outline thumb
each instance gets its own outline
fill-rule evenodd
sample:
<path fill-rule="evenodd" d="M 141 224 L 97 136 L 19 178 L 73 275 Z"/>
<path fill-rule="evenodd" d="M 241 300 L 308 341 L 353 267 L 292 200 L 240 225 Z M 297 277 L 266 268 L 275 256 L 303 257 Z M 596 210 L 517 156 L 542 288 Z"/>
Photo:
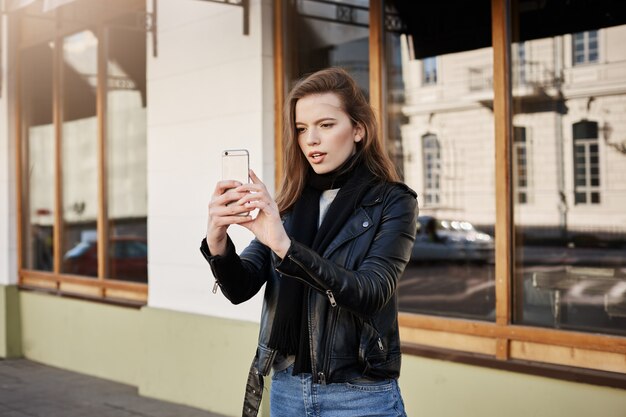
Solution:
<path fill-rule="evenodd" d="M 263 184 L 262 182 L 251 168 L 249 171 L 250 180 L 251 179 L 254 184 Z"/>

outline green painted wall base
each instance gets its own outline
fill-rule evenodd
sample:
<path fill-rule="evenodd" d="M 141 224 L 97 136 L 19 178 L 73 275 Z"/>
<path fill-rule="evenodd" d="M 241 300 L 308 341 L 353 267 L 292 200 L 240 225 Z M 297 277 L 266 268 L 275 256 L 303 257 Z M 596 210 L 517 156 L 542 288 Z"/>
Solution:
<path fill-rule="evenodd" d="M 258 329 L 257 324 L 146 307 L 139 310 L 0 287 L 0 306 L 5 314 L 3 340 L 15 339 L 15 329 L 9 338 L 5 325 L 19 319 L 19 315 L 6 315 L 7 306 L 17 301 L 21 318 L 21 338 L 23 355 L 29 359 L 59 367 L 137 386 L 142 395 L 197 407 L 229 416 L 240 416 L 248 368 L 254 354 Z M 528 417 L 584 417 L 592 415 L 607 417 L 626 417 L 626 390 L 606 388 L 405 355 L 400 383 L 409 416 L 447 417 L 461 415 L 468 417 Z M 268 396 L 266 392 L 261 416 L 268 417 Z"/>
<path fill-rule="evenodd" d="M 450 416 L 479 417 L 501 417 L 582 417 L 591 416 L 614 417 L 626 417 L 626 390 L 582 384 L 456 363 L 405 355 L 403 359 L 402 375 L 400 379 L 400 384 L 409 416 L 445 417 Z"/>
<path fill-rule="evenodd" d="M 142 332 L 144 337 L 141 351 L 142 373 L 139 389 L 142 395 L 192 405 L 226 415 L 241 415 L 245 386 L 250 365 L 255 353 L 258 330 L 258 324 L 149 308 L 143 308 L 142 313 Z"/>
<path fill-rule="evenodd" d="M 0 358 L 14 358 L 22 356 L 22 347 L 21 324 L 19 300 L 19 291 L 17 286 L 0 286 Z"/>

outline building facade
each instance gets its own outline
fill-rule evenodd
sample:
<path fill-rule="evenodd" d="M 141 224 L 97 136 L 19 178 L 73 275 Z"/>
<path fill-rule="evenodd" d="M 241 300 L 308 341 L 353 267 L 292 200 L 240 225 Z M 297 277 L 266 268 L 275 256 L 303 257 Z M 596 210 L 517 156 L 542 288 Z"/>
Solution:
<path fill-rule="evenodd" d="M 40 362 L 137 386 L 141 394 L 234 416 L 240 413 L 249 363 L 254 356 L 262 296 L 234 307 L 214 287 L 213 276 L 198 249 L 206 228 L 208 202 L 219 174 L 222 149 L 248 148 L 251 166 L 272 191 L 278 188 L 282 173 L 281 118 L 284 94 L 299 76 L 330 65 L 343 66 L 355 76 L 377 112 L 386 146 L 405 182 L 418 192 L 420 216 L 413 258 L 399 284 L 403 365 L 400 382 L 409 415 L 623 416 L 626 404 L 626 113 L 626 10 L 615 2 L 449 1 L 431 5 L 409 1 L 168 0 L 4 0 L 0 24 L 0 357 L 23 357 Z M 229 231 L 239 251 L 253 236 L 240 227 Z M 266 395 L 262 415 L 269 415 Z"/>

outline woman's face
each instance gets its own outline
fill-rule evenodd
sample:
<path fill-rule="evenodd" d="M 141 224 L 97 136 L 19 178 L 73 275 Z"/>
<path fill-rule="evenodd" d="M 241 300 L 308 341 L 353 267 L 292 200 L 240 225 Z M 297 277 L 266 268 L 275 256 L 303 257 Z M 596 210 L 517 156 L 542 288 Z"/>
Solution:
<path fill-rule="evenodd" d="M 340 98 L 335 93 L 325 93 L 308 95 L 298 100 L 295 107 L 295 124 L 298 143 L 305 157 L 317 174 L 324 174 L 332 171 L 339 167 L 351 156 L 356 152 L 356 143 L 362 140 L 364 133 L 363 127 L 359 124 L 353 125 L 347 113 L 343 110 Z"/>

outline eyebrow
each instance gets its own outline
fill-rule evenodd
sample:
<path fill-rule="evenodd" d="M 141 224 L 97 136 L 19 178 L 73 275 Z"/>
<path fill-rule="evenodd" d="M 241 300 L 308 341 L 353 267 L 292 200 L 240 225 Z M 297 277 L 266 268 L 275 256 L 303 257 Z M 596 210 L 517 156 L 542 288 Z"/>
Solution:
<path fill-rule="evenodd" d="M 333 117 L 324 117 L 314 121 L 313 124 L 317 124 L 323 121 L 335 121 L 339 120 Z M 306 123 L 299 121 L 295 121 L 295 123 L 296 125 L 301 124 L 306 125 Z"/>

